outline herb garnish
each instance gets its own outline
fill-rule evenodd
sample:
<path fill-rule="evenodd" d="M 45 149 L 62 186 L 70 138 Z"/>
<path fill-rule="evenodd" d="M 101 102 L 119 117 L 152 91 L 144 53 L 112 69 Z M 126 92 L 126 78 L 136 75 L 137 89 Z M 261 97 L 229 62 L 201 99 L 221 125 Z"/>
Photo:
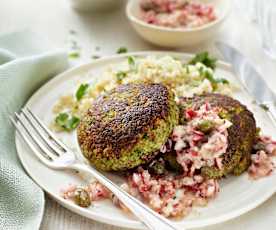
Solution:
<path fill-rule="evenodd" d="M 80 53 L 77 51 L 73 51 L 74 52 L 70 52 L 68 55 L 68 57 L 73 59 L 78 58 L 80 57 Z"/>
<path fill-rule="evenodd" d="M 186 65 L 185 68 L 187 74 L 190 74 L 190 70 L 188 65 Z"/>
<path fill-rule="evenodd" d="M 194 58 L 189 61 L 189 64 L 195 65 L 197 63 L 201 63 L 208 67 L 212 69 L 215 69 L 216 67 L 216 63 L 217 59 L 215 58 L 210 57 L 208 52 L 201 52 L 203 53 L 196 54 Z"/>
<path fill-rule="evenodd" d="M 77 91 L 76 92 L 76 96 L 75 94 L 77 101 L 81 100 L 86 93 L 88 88 L 89 88 L 89 84 L 81 84 Z"/>
<path fill-rule="evenodd" d="M 210 82 L 214 91 L 215 90 L 218 88 L 218 83 L 227 84 L 229 84 L 229 81 L 227 79 L 221 78 L 214 78 L 214 77 L 209 71 L 205 71 L 203 74 L 204 78 L 208 79 Z"/>
<path fill-rule="evenodd" d="M 62 128 L 66 131 L 69 131 L 67 132 L 74 130 L 78 125 L 80 121 L 80 119 L 74 115 L 70 117 L 68 113 L 60 113 L 55 119 L 56 124 Z"/>
<path fill-rule="evenodd" d="M 219 78 L 215 79 L 217 83 L 228 84 L 229 84 L 229 81 L 227 79 L 223 78 Z"/>
<path fill-rule="evenodd" d="M 122 47 L 118 48 L 118 49 L 116 53 L 118 54 L 127 53 L 128 51 L 129 50 L 125 47 Z"/>
<path fill-rule="evenodd" d="M 130 69 L 131 70 L 135 70 L 136 66 L 135 59 L 133 56 L 129 56 L 128 58 L 128 62 Z"/>
<path fill-rule="evenodd" d="M 101 57 L 98 55 L 93 55 L 92 54 L 91 59 L 99 59 Z"/>
<path fill-rule="evenodd" d="M 121 82 L 123 79 L 124 78 L 127 76 L 127 72 L 123 71 L 120 71 L 116 73 L 116 77 L 118 82 Z"/>
<path fill-rule="evenodd" d="M 260 104 L 260 107 L 265 111 L 269 111 L 269 107 L 268 106 L 264 104 Z"/>

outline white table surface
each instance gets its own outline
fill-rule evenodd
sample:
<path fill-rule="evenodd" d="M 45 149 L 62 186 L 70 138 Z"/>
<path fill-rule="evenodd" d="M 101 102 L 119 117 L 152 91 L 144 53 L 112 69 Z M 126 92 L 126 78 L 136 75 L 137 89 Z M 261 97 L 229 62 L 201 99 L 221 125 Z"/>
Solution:
<path fill-rule="evenodd" d="M 82 48 L 82 57 L 77 63 L 89 61 L 89 57 L 94 53 L 96 45 L 100 47 L 103 54 L 114 54 L 119 46 L 124 46 L 128 47 L 129 51 L 150 50 L 160 50 L 160 48 L 152 46 L 140 39 L 132 29 L 128 23 L 123 9 L 112 12 L 113 13 L 83 14 L 77 13 L 70 8 L 66 0 L 1 0 L 0 7 L 0 34 L 26 29 L 30 29 L 47 38 L 51 41 L 58 47 L 68 47 L 69 34 L 69 30 L 74 29 L 77 33 L 74 38 Z M 247 23 L 236 10 L 233 10 L 220 33 L 218 39 L 226 41 L 238 48 L 244 53 L 252 59 L 252 61 L 263 74 L 264 78 L 269 81 L 269 86 L 276 88 L 276 62 L 271 60 L 263 54 L 260 43 L 256 25 Z M 118 230 L 123 228 L 114 227 L 96 222 L 77 215 L 63 208 L 50 198 L 47 197 L 44 219 L 42 223 L 41 230 L 90 230 L 94 229 L 101 230 Z M 256 209 L 238 218 L 228 222 L 214 226 L 202 229 L 200 230 L 234 230 L 238 229 L 249 230 L 271 230 L 276 229 L 276 194 L 272 198 Z M 181 50 L 187 52 L 196 52 L 202 50 L 206 50 L 219 57 L 217 52 L 212 43 L 192 47 Z"/>

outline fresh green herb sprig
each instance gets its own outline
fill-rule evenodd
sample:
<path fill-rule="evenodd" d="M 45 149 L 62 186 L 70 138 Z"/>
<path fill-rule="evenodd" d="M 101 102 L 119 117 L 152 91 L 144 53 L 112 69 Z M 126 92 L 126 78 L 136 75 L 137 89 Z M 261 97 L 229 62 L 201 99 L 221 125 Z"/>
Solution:
<path fill-rule="evenodd" d="M 73 115 L 74 116 L 71 116 L 67 113 L 60 113 L 55 119 L 56 124 L 63 129 L 68 132 L 69 132 L 75 129 L 78 125 L 80 121 L 81 120 L 77 117 Z"/>
<path fill-rule="evenodd" d="M 118 48 L 118 49 L 116 53 L 118 54 L 127 53 L 128 51 L 129 50 L 125 47 L 122 47 Z"/>
<path fill-rule="evenodd" d="M 116 74 L 117 81 L 120 83 L 127 75 L 127 72 L 125 71 L 118 71 Z"/>
<path fill-rule="evenodd" d="M 98 55 L 93 55 L 92 54 L 91 59 L 96 60 L 94 59 L 99 59 L 101 57 Z"/>
<path fill-rule="evenodd" d="M 265 111 L 269 111 L 269 107 L 268 106 L 264 104 L 260 104 L 260 107 Z"/>
<path fill-rule="evenodd" d="M 227 79 L 223 78 L 217 78 L 215 79 L 217 83 L 228 84 L 229 84 L 229 81 Z"/>
<path fill-rule="evenodd" d="M 121 83 L 122 80 L 126 77 L 127 77 L 128 73 L 136 70 L 136 64 L 135 57 L 131 56 L 128 56 L 127 61 L 128 61 L 129 69 L 130 70 L 122 71 L 122 70 L 117 72 L 116 74 L 117 82 L 120 83 Z"/>
<path fill-rule="evenodd" d="M 130 67 L 135 66 L 135 58 L 133 56 L 129 56 L 128 59 L 128 63 Z"/>
<path fill-rule="evenodd" d="M 128 63 L 130 70 L 135 70 L 136 68 L 136 62 L 134 57 L 133 56 L 129 56 L 128 59 Z"/>
<path fill-rule="evenodd" d="M 71 51 L 73 52 L 69 52 L 68 57 L 71 59 L 76 59 L 80 57 L 80 52 L 78 51 Z"/>
<path fill-rule="evenodd" d="M 80 101 L 87 92 L 88 88 L 89 88 L 89 84 L 81 84 L 76 92 L 75 96 L 76 96 L 77 101 Z"/>
<path fill-rule="evenodd" d="M 220 83 L 225 84 L 229 84 L 229 81 L 227 79 L 221 78 L 215 78 L 212 73 L 211 73 L 208 71 L 204 71 L 203 73 L 203 77 L 210 81 L 211 84 L 214 91 L 217 90 L 219 82 Z"/>
<path fill-rule="evenodd" d="M 190 60 L 188 64 L 192 64 L 193 65 L 197 63 L 201 63 L 210 68 L 214 70 L 216 68 L 216 64 L 217 60 L 216 58 L 210 57 L 208 52 L 202 52 L 197 54 L 196 54 L 194 58 Z"/>

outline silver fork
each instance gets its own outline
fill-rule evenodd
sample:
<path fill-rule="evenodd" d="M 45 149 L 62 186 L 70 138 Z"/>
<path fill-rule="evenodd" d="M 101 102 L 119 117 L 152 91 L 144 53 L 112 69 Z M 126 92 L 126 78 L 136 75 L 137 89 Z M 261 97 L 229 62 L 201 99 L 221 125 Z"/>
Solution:
<path fill-rule="evenodd" d="M 27 109 L 22 109 L 20 114 L 15 113 L 15 119 L 10 115 L 10 119 L 17 131 L 17 132 L 30 148 L 38 159 L 51 169 L 60 170 L 71 169 L 85 172 L 90 174 L 111 191 L 122 202 L 131 210 L 134 215 L 150 229 L 155 230 L 176 230 L 181 228 L 176 227 L 172 222 L 155 212 L 140 201 L 133 197 L 94 168 L 78 161 L 74 153 L 70 149 L 57 139 L 54 135 L 30 109 L 26 108 Z M 184 230 L 183 226 L 181 229 Z"/>

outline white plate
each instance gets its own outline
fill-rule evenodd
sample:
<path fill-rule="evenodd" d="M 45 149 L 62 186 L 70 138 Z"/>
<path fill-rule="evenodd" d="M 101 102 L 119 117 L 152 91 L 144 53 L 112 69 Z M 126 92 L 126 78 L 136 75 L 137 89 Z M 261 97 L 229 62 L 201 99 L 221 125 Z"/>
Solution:
<path fill-rule="evenodd" d="M 239 177 L 229 177 L 221 181 L 221 191 L 216 199 L 210 202 L 206 208 L 196 208 L 194 212 L 186 218 L 176 222 L 181 226 L 189 228 L 195 228 L 214 224 L 232 219 L 245 213 L 254 208 L 269 198 L 276 190 L 276 174 L 271 176 L 257 181 L 250 181 L 247 174 L 245 173 Z M 73 172 L 56 171 L 49 169 L 39 162 L 33 155 L 29 148 L 20 139 L 16 137 L 16 145 L 19 157 L 24 167 L 30 176 L 36 183 L 59 203 L 74 212 L 92 219 L 109 224 L 123 227 L 143 229 L 143 225 L 133 217 L 125 214 L 114 206 L 108 201 L 95 202 L 93 206 L 87 209 L 78 206 L 61 198 L 59 192 L 61 188 L 71 183 L 81 184 L 85 181 Z M 90 82 L 111 64 L 120 63 L 125 57 L 127 55 L 115 56 L 106 58 L 86 64 L 68 71 L 58 76 L 51 80 L 38 90 L 30 99 L 27 104 L 47 125 L 53 117 L 51 110 L 54 103 L 60 96 L 74 91 L 78 82 Z M 235 97 L 247 105 L 254 113 L 259 126 L 261 126 L 265 133 L 276 136 L 276 132 L 268 118 L 262 110 L 254 105 L 251 98 L 243 91 L 236 93 Z M 230 65 L 220 62 L 217 69 L 217 75 L 225 77 L 232 81 L 236 81 L 230 69 Z M 60 137 L 65 143 L 78 151 L 76 139 L 74 134 L 61 134 Z M 176 53 L 168 53 L 183 60 L 189 59 L 192 55 Z M 134 55 L 145 55 L 154 54 L 158 56 L 168 54 L 164 52 L 141 52 Z"/>

